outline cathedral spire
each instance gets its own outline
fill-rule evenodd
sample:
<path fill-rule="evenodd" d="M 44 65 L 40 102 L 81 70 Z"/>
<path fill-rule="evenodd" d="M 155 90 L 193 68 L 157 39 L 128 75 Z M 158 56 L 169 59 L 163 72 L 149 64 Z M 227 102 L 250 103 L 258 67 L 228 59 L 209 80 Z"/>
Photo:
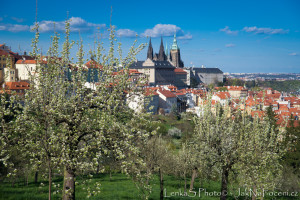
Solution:
<path fill-rule="evenodd" d="M 166 60 L 166 56 L 165 55 L 163 41 L 162 37 L 161 36 L 161 41 L 159 53 L 158 58 L 159 61 L 165 61 Z"/>
<path fill-rule="evenodd" d="M 173 43 L 171 49 L 174 50 L 178 50 L 179 48 L 177 43 L 176 34 L 175 32 L 174 37 Z"/>
<path fill-rule="evenodd" d="M 151 37 L 150 36 L 149 46 L 148 47 L 147 58 L 151 59 L 152 61 L 153 59 L 153 50 L 151 41 Z"/>
<path fill-rule="evenodd" d="M 177 43 L 176 37 L 176 33 L 175 31 L 173 43 L 171 47 L 170 53 L 171 55 L 170 54 L 170 59 L 174 66 L 177 67 L 183 68 L 184 66 L 183 62 L 181 61 L 180 50 Z"/>

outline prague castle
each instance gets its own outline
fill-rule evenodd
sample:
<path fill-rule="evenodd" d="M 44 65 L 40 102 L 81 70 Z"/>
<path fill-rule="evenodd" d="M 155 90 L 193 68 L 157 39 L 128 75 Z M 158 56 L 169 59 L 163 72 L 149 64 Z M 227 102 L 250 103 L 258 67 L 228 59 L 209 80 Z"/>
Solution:
<path fill-rule="evenodd" d="M 180 54 L 180 50 L 177 44 L 176 35 L 174 37 L 173 44 L 169 53 L 166 46 L 166 51 L 164 48 L 163 41 L 162 37 L 160 46 L 159 53 L 154 53 L 151 41 L 151 37 L 150 39 L 147 54 L 147 59 L 144 61 L 138 61 L 132 64 L 129 68 L 135 69 L 147 75 L 149 81 L 149 85 L 167 85 L 171 84 L 176 86 L 180 88 L 183 88 L 187 86 L 187 76 L 188 72 L 184 69 L 183 70 L 184 65 L 181 59 Z"/>
<path fill-rule="evenodd" d="M 161 38 L 160 48 L 158 53 L 154 53 L 152 45 L 151 38 L 150 39 L 148 48 L 147 53 L 147 59 L 144 61 L 137 61 L 130 66 L 130 68 L 135 69 L 144 74 L 148 75 L 149 84 L 150 86 L 161 85 L 168 85 L 172 84 L 179 88 L 189 87 L 191 80 L 195 81 L 199 84 L 206 84 L 206 85 L 223 81 L 223 72 L 218 68 L 185 68 L 182 60 L 181 59 L 180 49 L 177 43 L 176 35 L 174 35 L 173 43 L 169 52 L 167 46 L 165 50 L 163 43 L 163 39 Z"/>
<path fill-rule="evenodd" d="M 176 36 L 175 34 L 174 37 L 173 43 L 171 47 L 170 51 L 169 53 L 166 45 L 166 50 L 164 50 L 163 41 L 161 37 L 161 42 L 160 46 L 159 53 L 153 54 L 153 49 L 151 41 L 151 37 L 150 40 L 147 55 L 147 59 L 149 58 L 150 60 L 159 61 L 168 61 L 172 63 L 172 65 L 176 67 L 177 68 L 183 68 L 184 66 L 180 56 L 180 50 L 177 43 Z"/>

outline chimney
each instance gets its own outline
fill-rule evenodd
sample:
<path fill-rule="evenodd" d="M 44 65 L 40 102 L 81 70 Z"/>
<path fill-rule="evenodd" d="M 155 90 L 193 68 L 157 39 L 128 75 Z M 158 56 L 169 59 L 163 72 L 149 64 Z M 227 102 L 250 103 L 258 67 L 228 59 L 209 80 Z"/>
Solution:
<path fill-rule="evenodd" d="M 27 54 L 25 50 L 24 52 L 24 56 L 28 55 Z"/>

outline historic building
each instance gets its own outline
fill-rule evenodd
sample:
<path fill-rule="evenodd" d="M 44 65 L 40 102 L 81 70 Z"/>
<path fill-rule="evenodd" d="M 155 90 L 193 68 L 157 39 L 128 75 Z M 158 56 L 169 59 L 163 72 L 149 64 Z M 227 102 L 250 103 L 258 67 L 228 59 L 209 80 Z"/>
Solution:
<path fill-rule="evenodd" d="M 196 84 L 203 84 L 207 85 L 211 84 L 215 84 L 219 82 L 223 82 L 223 77 L 224 79 L 223 72 L 218 68 L 207 68 L 201 67 L 203 68 L 190 68 L 190 78 L 192 83 L 192 79 L 198 83 Z"/>
<path fill-rule="evenodd" d="M 160 61 L 168 61 L 172 63 L 172 65 L 176 67 L 177 68 L 183 68 L 184 66 L 184 64 L 181 59 L 180 53 L 180 49 L 177 43 L 176 35 L 174 35 L 173 43 L 171 47 L 170 52 L 168 52 L 168 48 L 166 44 L 166 49 L 164 49 L 163 40 L 161 37 L 161 42 L 160 46 L 159 53 L 153 53 L 153 49 L 151 41 L 151 37 L 150 39 L 147 54 L 147 58 L 151 59 L 149 60 Z"/>
<path fill-rule="evenodd" d="M 18 70 L 16 67 L 16 65 L 17 61 L 22 60 L 33 60 L 33 58 L 25 54 L 27 53 L 25 52 L 24 51 L 24 55 L 20 55 L 17 53 L 11 51 L 10 47 L 9 47 L 4 44 L 0 44 L 0 84 L 3 82 L 12 82 L 17 81 L 22 79 L 18 79 Z"/>
<path fill-rule="evenodd" d="M 176 67 L 183 68 L 184 66 L 183 62 L 182 62 L 180 54 L 180 50 L 177 43 L 176 36 L 175 34 L 174 37 L 173 43 L 171 47 L 170 54 L 170 60 L 173 64 Z"/>
<path fill-rule="evenodd" d="M 132 64 L 129 68 L 135 69 L 147 75 L 149 81 L 149 85 L 167 85 L 172 84 L 178 87 L 183 88 L 187 86 L 187 72 L 182 69 L 184 65 L 180 57 L 180 50 L 177 44 L 176 35 L 174 35 L 173 45 L 172 45 L 171 49 L 169 54 L 166 45 L 166 51 L 163 44 L 163 39 L 161 38 L 159 53 L 154 53 L 152 45 L 151 38 L 150 39 L 147 54 L 147 61 L 138 61 Z"/>

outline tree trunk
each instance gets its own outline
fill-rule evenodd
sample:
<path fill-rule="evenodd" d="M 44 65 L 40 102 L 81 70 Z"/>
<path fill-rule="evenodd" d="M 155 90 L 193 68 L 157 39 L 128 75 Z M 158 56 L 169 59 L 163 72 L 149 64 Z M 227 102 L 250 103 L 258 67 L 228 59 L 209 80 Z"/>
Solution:
<path fill-rule="evenodd" d="M 251 194 L 252 196 L 251 200 L 252 198 L 252 200 L 256 200 L 256 185 L 253 186 L 253 192 L 255 192 Z"/>
<path fill-rule="evenodd" d="M 38 171 L 36 171 L 35 174 L 34 182 L 37 183 L 38 181 Z"/>
<path fill-rule="evenodd" d="M 181 184 L 182 180 L 181 176 L 180 176 L 178 188 L 180 188 L 182 186 L 182 182 Z"/>
<path fill-rule="evenodd" d="M 147 167 L 147 173 L 146 186 L 150 185 L 149 184 L 149 175 L 151 172 L 150 168 L 151 170 L 151 164 L 148 169 Z"/>
<path fill-rule="evenodd" d="M 75 170 L 70 168 L 71 167 L 66 166 L 64 170 L 64 176 L 63 193 L 63 200 L 75 200 Z"/>
<path fill-rule="evenodd" d="M 160 182 L 160 200 L 163 200 L 164 196 L 163 195 L 163 189 L 164 191 L 163 184 L 164 184 L 163 181 L 163 174 L 160 168 L 159 168 Z"/>
<path fill-rule="evenodd" d="M 48 181 L 49 185 L 48 192 L 48 200 L 51 200 L 51 196 L 52 188 L 51 189 L 52 185 L 52 171 L 50 167 L 49 168 Z"/>
<path fill-rule="evenodd" d="M 190 191 L 192 191 L 194 188 L 194 182 L 197 175 L 197 170 L 196 166 L 193 170 L 191 181 L 190 187 Z"/>
<path fill-rule="evenodd" d="M 229 174 L 229 170 L 227 166 L 224 166 L 222 170 L 222 178 L 221 189 L 221 193 L 220 200 L 226 200 L 227 196 L 228 179 Z"/>
<path fill-rule="evenodd" d="M 110 181 L 112 181 L 112 173 L 110 168 Z"/>
<path fill-rule="evenodd" d="M 100 164 L 98 164 L 97 167 L 96 174 L 99 174 L 100 170 Z"/>
<path fill-rule="evenodd" d="M 28 186 L 28 174 L 25 174 L 24 181 L 24 186 Z"/>
<path fill-rule="evenodd" d="M 15 183 L 16 179 L 15 181 L 15 178 L 13 178 L 12 183 L 12 187 L 14 187 Z"/>
<path fill-rule="evenodd" d="M 184 172 L 184 182 L 185 180 L 184 187 L 184 193 L 186 193 L 187 185 L 186 174 Z"/>

